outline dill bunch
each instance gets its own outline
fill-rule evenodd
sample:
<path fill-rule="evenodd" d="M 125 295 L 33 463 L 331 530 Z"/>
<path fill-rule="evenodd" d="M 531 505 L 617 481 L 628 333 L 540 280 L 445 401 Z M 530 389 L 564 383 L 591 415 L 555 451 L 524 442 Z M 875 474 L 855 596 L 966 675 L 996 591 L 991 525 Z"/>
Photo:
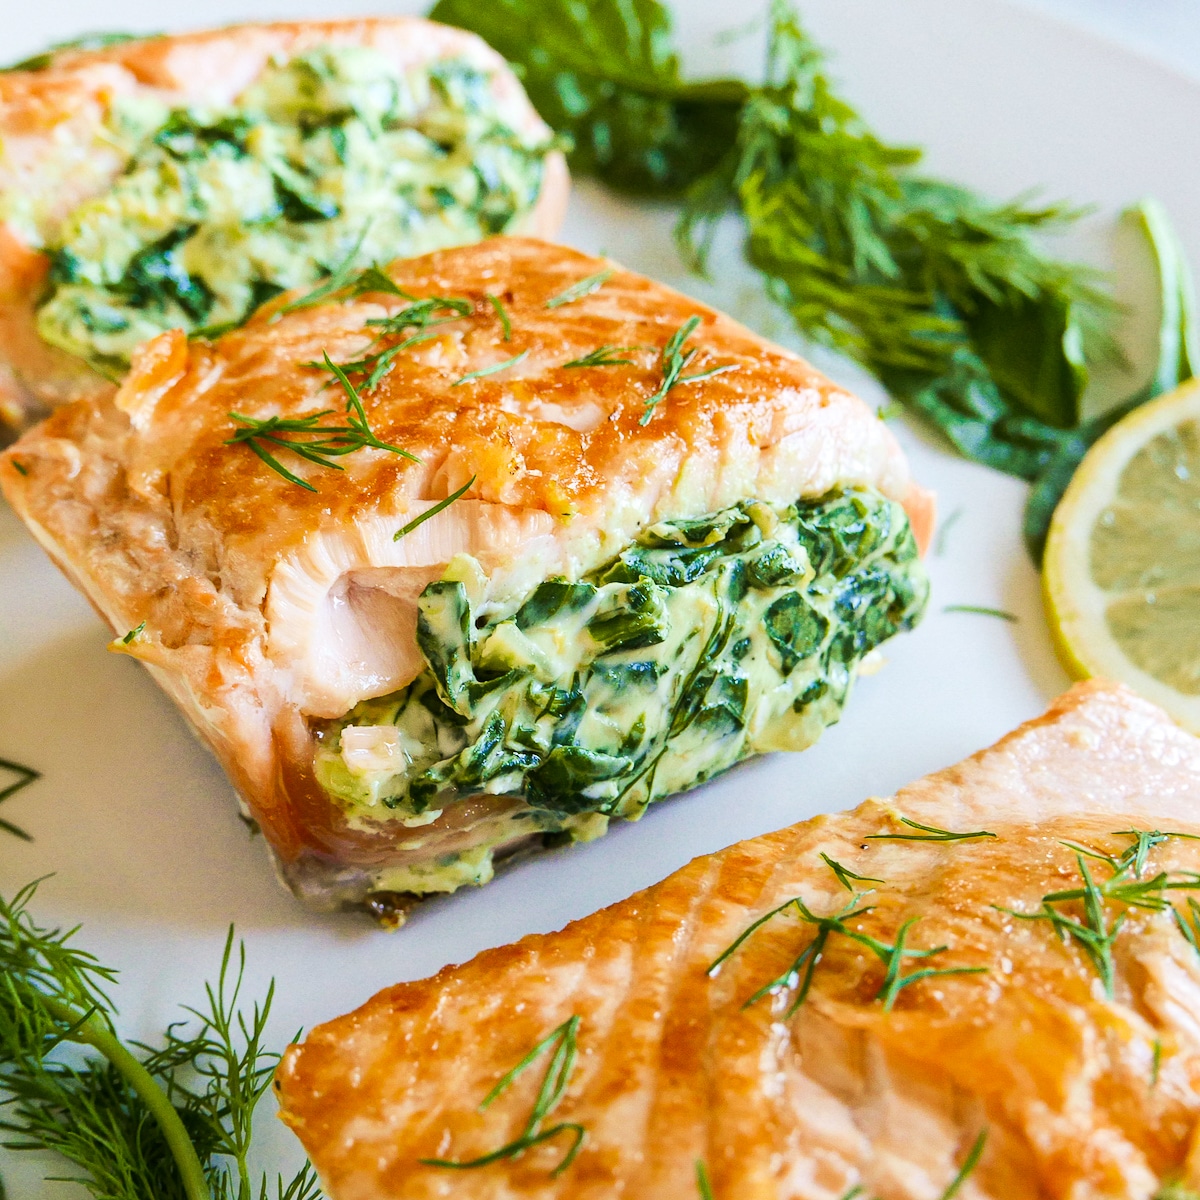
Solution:
<path fill-rule="evenodd" d="M 117 973 L 72 943 L 75 932 L 41 927 L 28 911 L 38 885 L 24 886 L 10 901 L 0 896 L 0 1129 L 6 1149 L 52 1151 L 62 1157 L 71 1173 L 58 1177 L 79 1182 L 98 1200 L 317 1200 L 321 1194 L 308 1164 L 291 1181 L 252 1180 L 248 1162 L 254 1110 L 271 1082 L 278 1056 L 266 1050 L 263 1041 L 274 988 L 246 1014 L 238 1009 L 245 967 L 244 946 L 235 947 L 232 928 L 227 936 L 217 984 L 207 986 L 204 1006 L 185 1009 L 186 1019 L 169 1027 L 159 1048 L 122 1040 L 115 1029 L 116 1009 L 108 993 Z"/>
<path fill-rule="evenodd" d="M 1152 386 L 1102 418 L 1084 422 L 1080 401 L 1094 367 L 1116 354 L 1112 331 L 1118 313 L 1101 275 L 1086 266 L 1057 260 L 1043 249 L 1042 238 L 1072 223 L 1083 211 L 1063 204 L 1036 204 L 1026 197 L 996 204 L 966 188 L 921 174 L 921 151 L 880 140 L 836 91 L 819 48 L 810 40 L 789 0 L 770 0 L 767 73 L 759 86 L 732 79 L 686 82 L 671 46 L 669 15 L 659 0 L 437 0 L 430 17 L 475 31 L 515 65 L 535 106 L 556 131 L 573 139 L 572 167 L 626 191 L 682 201 L 676 237 L 691 267 L 702 272 L 718 220 L 732 210 L 743 222 L 745 255 L 804 336 L 843 353 L 868 368 L 894 396 L 938 427 L 962 455 L 1036 483 L 1026 518 L 1026 540 L 1037 559 L 1054 507 L 1084 452 L 1120 414 L 1193 374 L 1187 347 L 1199 344 L 1192 312 L 1168 291 L 1187 269 L 1160 212 L 1137 210 L 1160 263 L 1165 308 L 1191 330 L 1162 340 L 1164 358 Z"/>

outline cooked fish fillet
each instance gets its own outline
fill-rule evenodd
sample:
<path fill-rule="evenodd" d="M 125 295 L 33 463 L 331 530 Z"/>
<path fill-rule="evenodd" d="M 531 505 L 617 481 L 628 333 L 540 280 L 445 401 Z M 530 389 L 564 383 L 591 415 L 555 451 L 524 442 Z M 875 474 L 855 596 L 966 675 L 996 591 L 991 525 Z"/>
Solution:
<path fill-rule="evenodd" d="M 1200 958 L 1196 940 L 1200 834 L 1200 742 L 1126 689 L 1096 681 L 1075 687 L 1038 718 L 966 761 L 843 815 L 823 816 L 698 859 L 657 885 L 560 931 L 485 952 L 466 964 L 380 993 L 357 1011 L 318 1027 L 284 1056 L 276 1082 L 283 1118 L 301 1138 L 333 1200 L 626 1196 L 646 1200 L 698 1197 L 697 1163 L 717 1198 L 933 1200 L 953 1194 L 969 1200 L 1148 1200 L 1200 1187 Z M 467 1162 L 509 1145 L 523 1133 L 546 1073 L 550 1047 L 482 1111 L 479 1103 L 533 1047 L 574 1017 L 576 1054 L 560 1101 L 539 1128 L 569 1127 L 523 1154 L 465 1170 L 420 1161 Z M 795 1004 L 804 965 L 772 993 L 747 1002 L 810 947 L 820 928 L 790 909 L 753 924 L 797 896 L 816 918 L 857 907 L 844 928 L 888 944 L 937 953 L 904 959 L 899 971 L 974 969 L 905 983 L 886 1008 L 884 959 L 842 930 L 829 933 L 802 1004 Z M 1097 908 L 1111 937 L 1111 995 L 1095 954 L 1050 920 L 1017 917 L 1046 911 L 1089 925 L 1084 901 L 1053 896 L 1080 890 L 1084 865 L 1101 895 Z M 1141 909 L 1112 898 L 1120 884 L 1140 886 Z M 577 1128 L 586 1131 L 576 1159 L 556 1176 Z M 746 930 L 754 929 L 714 973 L 708 968 Z"/>
<path fill-rule="evenodd" d="M 481 80 L 489 96 L 471 95 L 483 123 L 499 131 L 482 171 L 504 174 L 495 147 L 506 140 L 533 148 L 535 203 L 518 205 L 504 229 L 552 237 L 562 220 L 567 192 L 565 161 L 506 63 L 480 39 L 463 31 L 412 17 L 257 24 L 52 53 L 0 76 L 0 441 L 58 403 L 108 393 L 126 365 L 120 342 L 169 327 L 173 320 L 193 326 L 227 322 L 270 290 L 300 286 L 322 261 L 328 270 L 356 245 L 363 264 L 482 237 L 448 219 L 475 164 L 466 160 L 452 179 L 442 167 L 463 130 L 428 124 L 438 96 L 409 95 L 431 71 L 451 62 Z M 278 117 L 299 137 L 280 141 L 278 123 L 237 124 L 248 105 Z M 449 187 L 425 215 L 411 191 L 441 183 Z M 304 67 L 293 93 L 281 98 L 279 85 L 293 61 Z M 406 93 L 363 114 L 388 84 Z M 96 354 L 82 356 L 69 335 L 71 321 Z M 74 285 L 72 296 L 47 299 L 47 291 Z M 412 202 L 411 221 L 397 207 L 406 194 Z M 75 275 L 94 292 L 82 296 Z M 146 253 L 161 250 L 147 268 Z"/>
<path fill-rule="evenodd" d="M 636 817 L 652 799 L 684 789 L 758 750 L 804 748 L 838 713 L 862 656 L 918 618 L 927 588 L 912 536 L 928 538 L 933 502 L 912 481 L 894 437 L 869 409 L 801 361 L 705 306 L 606 261 L 532 240 L 498 239 L 393 265 L 390 275 L 405 296 L 376 291 L 288 313 L 267 311 L 211 345 L 173 332 L 148 343 L 116 397 L 65 407 L 2 456 L 0 482 L 31 531 L 124 639 L 116 647 L 143 660 L 218 754 L 297 892 L 318 906 L 424 894 L 488 880 L 495 857 L 535 843 L 597 837 L 611 816 Z M 385 448 L 359 448 L 328 469 L 264 441 L 290 479 L 232 439 L 241 423 L 340 411 L 349 396 L 322 360 L 327 354 L 361 380 L 363 416 Z M 684 378 L 660 397 L 670 342 L 683 329 Z M 391 371 L 369 388 L 364 354 L 394 354 Z M 600 347 L 618 363 L 576 366 Z"/>

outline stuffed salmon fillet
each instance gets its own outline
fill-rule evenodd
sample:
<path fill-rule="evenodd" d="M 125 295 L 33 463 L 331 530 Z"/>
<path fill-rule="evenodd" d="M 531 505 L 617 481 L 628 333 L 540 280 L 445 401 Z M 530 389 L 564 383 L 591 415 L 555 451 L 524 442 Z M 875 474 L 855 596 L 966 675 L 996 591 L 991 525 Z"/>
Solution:
<path fill-rule="evenodd" d="M 286 289 L 308 285 L 345 262 L 360 266 L 513 231 L 552 237 L 564 213 L 567 185 L 565 161 L 507 65 L 475 35 L 419 19 L 399 18 L 253 25 L 50 52 L 0 74 L 0 442 L 57 403 L 111 391 L 139 342 L 174 326 L 190 331 L 240 324 L 261 302 Z"/>
<path fill-rule="evenodd" d="M 1196 1194 L 1200 1172 L 1200 742 L 1124 688 L 1095 682 L 1074 687 L 1047 712 L 975 757 L 844 815 L 821 817 L 696 860 L 658 885 L 553 934 L 529 937 L 418 983 L 400 984 L 312 1033 L 284 1056 L 276 1082 L 283 1118 L 302 1139 L 332 1200 L 557 1198 L 879 1200 L 1145 1200 Z"/>
<path fill-rule="evenodd" d="M 115 647 L 144 661 L 216 751 L 298 895 L 320 908 L 362 903 L 397 918 L 414 897 L 488 881 L 496 859 L 523 848 L 598 837 L 613 817 L 636 818 L 653 800 L 693 787 L 755 752 L 805 748 L 839 715 L 861 660 L 920 616 L 928 590 L 916 543 L 927 536 L 933 513 L 884 422 L 793 354 L 768 344 L 720 313 L 609 262 L 532 240 L 498 239 L 360 273 L 341 290 L 282 299 L 211 345 L 171 331 L 145 345 L 116 397 L 62 408 L 0 459 L 4 491 L 36 537 L 121 635 Z"/>

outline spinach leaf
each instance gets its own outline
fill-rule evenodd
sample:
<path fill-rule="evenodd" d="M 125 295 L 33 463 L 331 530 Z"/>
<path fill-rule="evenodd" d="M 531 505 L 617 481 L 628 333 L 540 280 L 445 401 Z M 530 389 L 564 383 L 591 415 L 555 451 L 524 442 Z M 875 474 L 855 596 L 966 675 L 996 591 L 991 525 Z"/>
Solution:
<path fill-rule="evenodd" d="M 1114 424 L 1143 403 L 1180 385 L 1193 377 L 1200 362 L 1200 322 L 1194 286 L 1185 253 L 1161 204 L 1148 198 L 1129 210 L 1126 217 L 1137 221 L 1146 236 L 1157 263 L 1160 294 L 1160 321 L 1156 372 L 1149 384 L 1104 414 L 1073 429 L 1059 439 L 1037 473 L 1025 509 L 1023 530 L 1026 546 L 1035 563 L 1040 565 L 1053 514 L 1082 458 L 1096 441 Z"/>
<path fill-rule="evenodd" d="M 126 297 L 133 306 L 167 311 L 172 304 L 177 305 L 194 321 L 202 323 L 214 305 L 214 295 L 203 279 L 189 274 L 177 252 L 182 245 L 195 232 L 196 226 L 182 226 L 135 254 L 114 290 Z"/>
<path fill-rule="evenodd" d="M 598 613 L 588 622 L 587 631 L 600 648 L 599 653 L 605 654 L 623 650 L 642 648 L 664 641 L 668 630 L 668 618 L 665 598 L 662 588 L 650 579 L 644 578 L 621 590 L 614 599 L 611 609 Z"/>
<path fill-rule="evenodd" d="M 764 613 L 763 620 L 769 638 L 780 655 L 783 676 L 789 675 L 802 660 L 811 656 L 819 649 L 828 631 L 828 621 L 796 592 L 789 592 L 773 602 Z"/>
<path fill-rule="evenodd" d="M 470 716 L 469 687 L 476 682 L 471 661 L 470 608 L 465 589 L 459 581 L 442 581 L 429 583 L 418 598 L 417 643 L 434 679 L 440 699 L 453 710 L 465 716 Z"/>
<path fill-rule="evenodd" d="M 515 622 L 521 631 L 544 624 L 560 613 L 569 613 L 587 606 L 596 595 L 596 589 L 592 584 L 584 582 L 572 583 L 564 578 L 552 578 L 541 583 L 519 609 L 515 617 Z"/>
<path fill-rule="evenodd" d="M 555 747 L 541 764 L 526 776 L 526 798 L 531 807 L 567 814 L 601 810 L 603 805 L 585 794 L 585 789 L 594 784 L 617 778 L 631 768 L 630 760 L 624 756 L 607 754 L 572 745 L 563 745 Z"/>
<path fill-rule="evenodd" d="M 489 0 L 438 0 L 429 14 L 432 19 L 475 31 L 517 67 L 532 102 L 551 127 L 572 139 L 571 163 L 580 172 L 601 174 L 609 184 L 629 191 L 677 195 L 718 163 L 732 145 L 747 87 L 735 79 L 696 84 L 682 82 L 676 57 L 669 47 L 670 23 L 666 10 L 655 0 Z"/>

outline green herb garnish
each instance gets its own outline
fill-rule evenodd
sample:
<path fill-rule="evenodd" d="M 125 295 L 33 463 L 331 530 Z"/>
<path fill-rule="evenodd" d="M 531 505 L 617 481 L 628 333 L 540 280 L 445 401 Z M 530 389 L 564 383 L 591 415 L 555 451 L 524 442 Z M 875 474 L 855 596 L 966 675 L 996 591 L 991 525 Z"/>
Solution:
<path fill-rule="evenodd" d="M 129 645 L 139 637 L 145 630 L 147 622 L 144 620 L 135 627 L 129 630 L 121 639 L 121 645 Z"/>
<path fill-rule="evenodd" d="M 964 509 L 960 506 L 955 508 L 941 525 L 935 539 L 933 551 L 934 555 L 939 557 L 945 554 L 950 530 L 963 515 Z"/>
<path fill-rule="evenodd" d="M 926 959 L 946 951 L 950 947 L 943 945 L 925 950 L 913 950 L 906 947 L 908 932 L 920 918 L 910 918 L 899 927 L 894 943 L 889 944 L 848 926 L 847 921 L 873 912 L 871 907 L 858 907 L 865 893 L 853 892 L 849 901 L 835 913 L 822 917 L 811 912 L 800 897 L 794 897 L 756 920 L 708 967 L 707 974 L 714 976 L 721 966 L 749 937 L 768 921 L 790 908 L 805 923 L 816 927 L 815 936 L 782 973 L 759 988 L 742 1006 L 748 1008 L 769 994 L 795 988 L 796 994 L 785 1016 L 790 1019 L 806 999 L 829 938 L 836 934 L 862 945 L 876 955 L 884 965 L 885 974 L 875 998 L 883 1002 L 884 1011 L 890 1011 L 902 989 L 923 979 L 940 976 L 986 973 L 987 967 L 922 968 L 905 976 L 903 969 L 904 959 Z"/>
<path fill-rule="evenodd" d="M 714 1195 L 706 1166 L 702 1160 L 698 1159 L 694 1163 L 697 1188 L 701 1200 L 714 1200 Z"/>
<path fill-rule="evenodd" d="M 420 1159 L 424 1165 L 455 1169 L 476 1169 L 504 1159 L 517 1157 L 529 1149 L 566 1133 L 572 1136 L 572 1144 L 551 1174 L 556 1177 L 569 1167 L 578 1153 L 586 1137 L 586 1131 L 581 1124 L 564 1122 L 542 1130 L 543 1121 L 557 1105 L 565 1092 L 577 1053 L 576 1039 L 581 1019 L 575 1014 L 540 1042 L 514 1067 L 504 1075 L 479 1105 L 480 1112 L 484 1110 L 512 1084 L 514 1080 L 553 1045 L 553 1050 L 530 1116 L 522 1133 L 518 1138 L 495 1151 L 472 1160 Z"/>
<path fill-rule="evenodd" d="M 950 1200 L 957 1195 L 964 1183 L 976 1168 L 982 1156 L 987 1141 L 988 1131 L 986 1126 L 978 1136 L 962 1165 L 954 1178 L 941 1195 L 940 1200 Z"/>
<path fill-rule="evenodd" d="M 563 364 L 564 368 L 581 368 L 620 365 L 632 365 L 633 360 L 615 356 L 640 348 L 636 346 L 615 346 L 606 344 L 598 347 L 582 357 L 574 359 Z"/>
<path fill-rule="evenodd" d="M 503 334 L 503 339 L 506 343 L 511 340 L 511 322 L 505 307 L 499 297 L 489 293 L 485 293 L 485 297 L 494 310 L 501 323 Z"/>
<path fill-rule="evenodd" d="M 819 856 L 831 869 L 842 886 L 848 891 L 852 892 L 856 890 L 850 881 L 880 883 L 885 883 L 883 879 L 859 875 L 845 867 L 824 853 Z"/>
<path fill-rule="evenodd" d="M 409 451 L 378 439 L 371 430 L 359 395 L 341 367 L 333 363 L 326 352 L 323 367 L 332 373 L 346 395 L 345 425 L 320 425 L 323 418 L 333 415 L 333 410 L 325 410 L 298 418 L 271 417 L 260 419 L 233 412 L 227 415 L 241 427 L 224 445 L 245 444 L 264 462 L 285 479 L 309 491 L 316 492 L 317 488 L 285 468 L 265 446 L 285 449 L 314 464 L 338 471 L 345 470 L 335 459 L 368 447 L 389 451 L 416 463 L 421 460 Z"/>
<path fill-rule="evenodd" d="M 0 1091 L 5 1107 L 4 1130 L 17 1138 L 9 1148 L 56 1152 L 72 1163 L 93 1195 L 112 1200 L 246 1200 L 267 1195 L 267 1180 L 254 1190 L 248 1163 L 253 1111 L 269 1087 L 278 1057 L 265 1051 L 263 1041 L 273 990 L 248 1014 L 237 1010 L 245 967 L 244 948 L 235 953 L 232 929 L 226 940 L 218 983 L 208 988 L 205 1007 L 185 1010 L 194 1023 L 171 1025 L 159 1050 L 121 1039 L 115 1028 L 116 1010 L 107 992 L 117 974 L 71 943 L 73 934 L 39 926 L 28 912 L 37 884 L 19 890 L 10 903 L 0 897 Z M 278 1181 L 279 1200 L 318 1200 L 320 1190 L 308 1165 L 288 1184 Z M 85 1058 L 63 1058 L 57 1051 L 64 1043 L 81 1048 Z"/>
<path fill-rule="evenodd" d="M 41 774 L 37 770 L 6 759 L 0 759 L 0 768 L 16 775 L 17 779 L 0 789 L 0 804 L 41 778 Z M 12 823 L 0 818 L 0 829 L 24 841 L 33 841 L 32 837 L 24 830 Z"/>
<path fill-rule="evenodd" d="M 13 467 L 21 476 L 26 477 L 28 476 L 29 472 L 27 467 L 17 459 L 9 459 Z"/>
<path fill-rule="evenodd" d="M 1174 920 L 1190 943 L 1196 945 L 1192 933 L 1200 933 L 1200 927 L 1190 932 L 1186 920 L 1171 903 L 1166 893 L 1177 890 L 1200 891 L 1200 874 L 1186 873 L 1174 878 L 1164 871 L 1147 880 L 1129 876 L 1138 862 L 1137 843 L 1119 859 L 1067 842 L 1073 850 L 1083 886 L 1049 893 L 1043 897 L 1041 909 L 1031 914 L 1005 908 L 999 910 L 1023 920 L 1046 920 L 1061 935 L 1077 942 L 1091 960 L 1101 979 L 1107 996 L 1114 996 L 1115 970 L 1112 947 L 1126 919 L 1128 907 L 1155 912 L 1172 911 Z M 1111 876 L 1100 885 L 1095 881 L 1086 862 L 1088 857 L 1106 862 L 1113 870 Z M 1055 905 L 1082 901 L 1082 920 L 1061 912 Z M 1110 901 L 1127 906 L 1110 925 L 1105 905 Z M 1193 899 L 1188 897 L 1189 909 L 1194 913 L 1200 913 Z"/>
<path fill-rule="evenodd" d="M 1049 256 L 1043 236 L 1073 223 L 1082 211 L 1064 204 L 994 203 L 963 187 L 922 174 L 920 150 L 883 142 L 838 93 L 819 50 L 786 0 L 771 0 L 765 78 L 752 86 L 738 79 L 684 80 L 672 46 L 670 14 L 660 0 L 593 0 L 576 6 L 560 0 L 437 0 L 431 17 L 478 33 L 518 68 L 531 101 L 554 130 L 572 139 L 571 169 L 630 192 L 682 202 L 677 238 L 695 269 L 704 270 L 715 226 L 732 209 L 743 222 L 745 256 L 806 336 L 845 353 L 869 369 L 895 397 L 939 427 L 963 455 L 1035 483 L 1026 514 L 1027 542 L 1038 557 L 1053 507 L 1087 447 L 1122 413 L 1193 375 L 1200 349 L 1185 259 L 1160 207 L 1148 202 L 1136 210 L 1157 254 L 1164 303 L 1159 370 L 1151 387 L 1099 420 L 1084 420 L 1080 401 L 1094 367 L 1114 354 L 1111 333 L 1118 312 L 1096 271 Z"/>
<path fill-rule="evenodd" d="M 888 834 L 868 835 L 866 840 L 894 840 L 948 842 L 986 838 L 997 838 L 996 834 L 988 831 L 956 832 L 922 824 L 897 814 L 896 819 L 903 825 L 923 832 L 916 834 Z"/>
<path fill-rule="evenodd" d="M 577 301 L 595 292 L 611 279 L 615 272 L 609 268 L 583 278 L 560 293 L 546 301 L 544 307 L 550 309 L 554 309 Z"/>
<path fill-rule="evenodd" d="M 990 607 L 966 604 L 954 604 L 944 606 L 943 613 L 965 613 L 995 617 L 1013 623 L 1018 623 L 1019 619 L 1016 615 L 1008 611 Z"/>
<path fill-rule="evenodd" d="M 529 350 L 527 349 L 512 358 L 480 369 L 466 374 L 453 382 L 450 386 L 454 387 L 489 376 L 515 366 L 524 360 L 529 355 Z"/>
<path fill-rule="evenodd" d="M 683 345 L 701 323 L 701 316 L 694 315 L 675 331 L 660 352 L 660 363 L 662 374 L 662 381 L 656 392 L 646 400 L 644 412 L 639 423 L 644 426 L 649 423 L 659 402 L 675 387 L 707 378 L 734 369 L 737 364 L 724 364 L 687 376 L 681 374 L 700 351 L 695 347 L 683 352 Z"/>
<path fill-rule="evenodd" d="M 342 261 L 331 270 L 326 279 L 308 292 L 280 307 L 270 318 L 273 323 L 288 314 L 321 304 L 327 299 L 351 284 L 354 278 L 354 263 L 365 240 L 370 224 L 364 227 L 355 244 Z"/>
<path fill-rule="evenodd" d="M 1160 1075 L 1163 1048 L 1161 1040 L 1157 1037 L 1153 1040 L 1152 1047 L 1152 1060 L 1150 1084 L 1150 1088 L 1153 1089 L 1157 1086 Z"/>
<path fill-rule="evenodd" d="M 447 508 L 463 496 L 476 481 L 476 475 L 473 476 L 461 487 L 442 500 L 433 505 L 411 521 L 398 530 L 394 536 L 394 541 L 398 541 L 435 515 Z"/>

